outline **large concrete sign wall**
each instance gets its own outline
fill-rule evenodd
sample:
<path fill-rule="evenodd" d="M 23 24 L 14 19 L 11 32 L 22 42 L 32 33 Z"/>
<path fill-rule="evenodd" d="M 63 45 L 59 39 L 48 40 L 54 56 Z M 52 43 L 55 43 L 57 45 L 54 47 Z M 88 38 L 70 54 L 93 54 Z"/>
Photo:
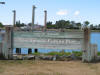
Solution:
<path fill-rule="evenodd" d="M 84 34 L 81 30 L 80 32 L 14 32 L 14 39 L 13 37 L 14 41 L 13 44 L 14 42 L 14 48 L 36 48 L 51 49 L 82 49 L 83 44 Z"/>
<path fill-rule="evenodd" d="M 97 56 L 97 45 L 95 44 L 91 44 L 90 41 L 90 33 L 91 33 L 89 29 L 87 28 L 84 29 L 84 31 L 69 31 L 63 32 L 57 31 L 59 32 L 53 31 L 45 31 L 47 32 L 39 31 L 14 31 L 12 27 L 6 27 L 6 32 L 5 32 L 3 40 L 0 44 L 0 55 L 3 55 L 5 59 L 13 59 L 13 49 L 16 48 L 16 49 L 20 48 L 18 49 L 23 48 L 30 48 L 31 51 L 32 48 L 39 49 L 37 48 L 50 49 L 69 49 L 73 50 L 71 49 L 75 50 L 77 49 L 82 50 L 83 54 L 82 55 L 82 61 L 85 62 L 85 61 L 90 62 L 96 60 Z"/>

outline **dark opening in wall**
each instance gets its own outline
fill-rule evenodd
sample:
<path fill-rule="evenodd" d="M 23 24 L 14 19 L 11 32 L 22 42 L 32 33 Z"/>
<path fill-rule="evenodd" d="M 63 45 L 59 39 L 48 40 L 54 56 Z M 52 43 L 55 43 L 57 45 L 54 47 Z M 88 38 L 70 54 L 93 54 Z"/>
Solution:
<path fill-rule="evenodd" d="M 16 54 L 21 54 L 21 48 L 16 48 Z"/>
<path fill-rule="evenodd" d="M 28 50 L 28 54 L 32 54 L 32 49 L 30 47 Z"/>
<path fill-rule="evenodd" d="M 34 52 L 37 53 L 38 53 L 38 49 L 34 49 Z"/>

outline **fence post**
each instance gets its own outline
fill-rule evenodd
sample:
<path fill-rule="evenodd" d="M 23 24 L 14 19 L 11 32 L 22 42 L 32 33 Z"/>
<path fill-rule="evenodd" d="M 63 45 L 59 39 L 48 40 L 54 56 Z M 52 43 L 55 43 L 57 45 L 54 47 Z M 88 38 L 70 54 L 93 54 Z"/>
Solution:
<path fill-rule="evenodd" d="M 6 60 L 7 59 L 13 59 L 13 37 L 12 39 L 13 33 L 13 27 L 6 27 L 6 29 L 4 30 L 6 30 L 4 39 L 3 44 L 3 54 Z"/>

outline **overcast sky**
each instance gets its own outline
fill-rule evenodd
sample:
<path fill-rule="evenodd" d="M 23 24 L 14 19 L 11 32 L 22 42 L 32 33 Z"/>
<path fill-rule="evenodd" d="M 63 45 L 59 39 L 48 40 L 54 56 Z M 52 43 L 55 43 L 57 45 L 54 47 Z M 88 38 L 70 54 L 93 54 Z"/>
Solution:
<path fill-rule="evenodd" d="M 44 23 L 44 10 L 47 10 L 48 12 L 48 21 L 52 21 L 54 23 L 58 20 L 64 19 L 65 20 L 72 20 L 78 22 L 82 22 L 87 20 L 94 24 L 100 24 L 100 0 L 0 0 L 1 1 L 5 1 L 6 3 L 5 5 L 1 5 L 0 3 L 0 22 L 4 23 L 2 24 L 7 24 L 7 25 L 11 24 L 12 26 L 13 16 L 12 10 L 16 10 L 17 14 L 17 21 L 19 20 L 24 23 L 28 23 L 31 22 L 32 16 L 32 5 L 35 5 L 37 8 L 36 7 L 35 23 L 37 23 L 41 25 L 45 24 Z"/>

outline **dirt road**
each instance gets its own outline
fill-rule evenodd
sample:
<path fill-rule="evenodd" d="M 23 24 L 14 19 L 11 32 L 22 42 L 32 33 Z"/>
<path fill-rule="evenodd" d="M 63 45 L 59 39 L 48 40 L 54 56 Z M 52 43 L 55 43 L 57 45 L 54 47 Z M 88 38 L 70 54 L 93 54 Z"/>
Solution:
<path fill-rule="evenodd" d="M 100 75 L 100 63 L 93 63 L 91 64 L 87 63 L 83 63 L 80 61 L 31 61 L 33 60 L 27 61 L 29 60 L 25 61 L 18 60 L 6 61 L 8 60 L 2 61 L 0 59 L 0 75 Z"/>

